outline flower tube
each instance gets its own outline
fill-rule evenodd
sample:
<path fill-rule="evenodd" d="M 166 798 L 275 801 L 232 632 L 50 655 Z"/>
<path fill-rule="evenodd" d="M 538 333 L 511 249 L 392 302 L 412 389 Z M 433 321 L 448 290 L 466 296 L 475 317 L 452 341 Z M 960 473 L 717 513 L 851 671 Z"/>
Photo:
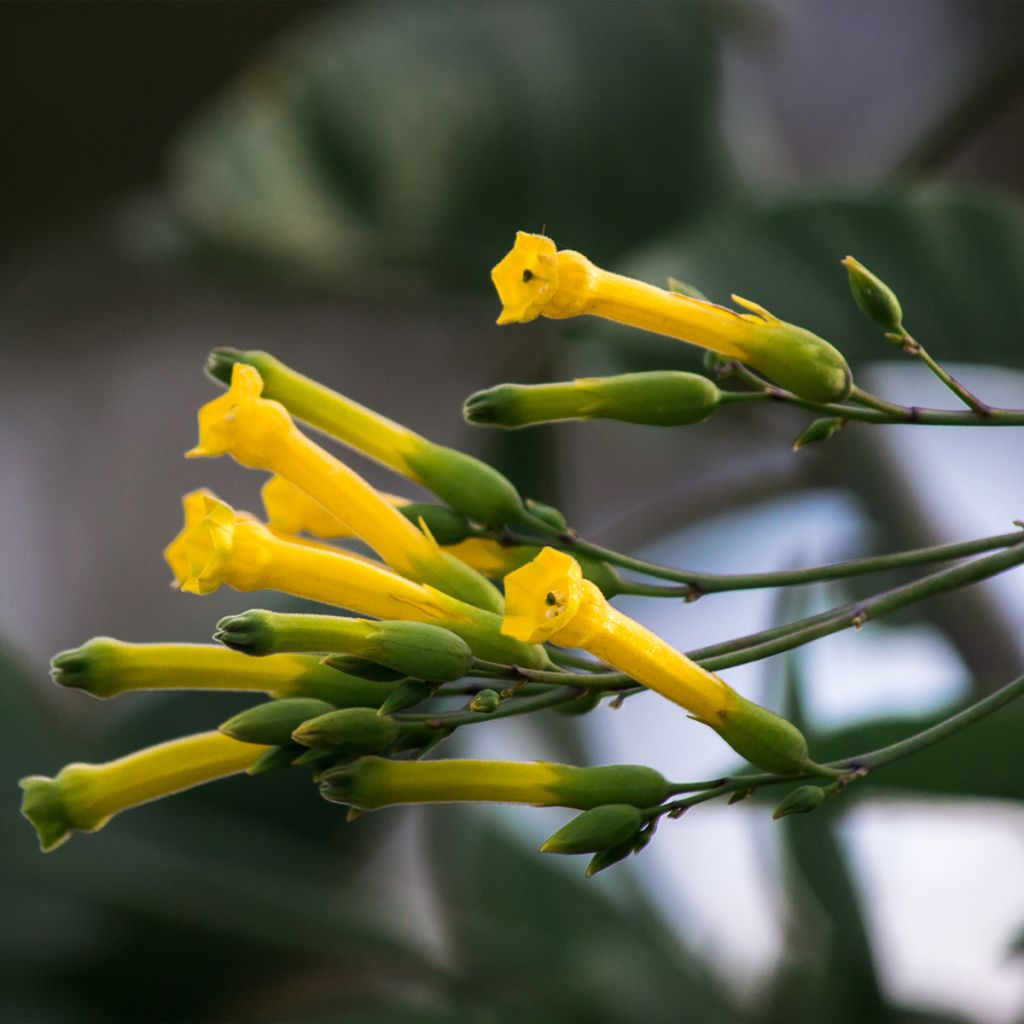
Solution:
<path fill-rule="evenodd" d="M 465 603 L 426 584 L 418 584 L 365 561 L 319 546 L 293 543 L 280 538 L 245 513 L 238 514 L 223 502 L 207 494 L 202 497 L 206 514 L 198 522 L 194 502 L 186 497 L 186 525 L 165 552 L 181 590 L 198 594 L 213 593 L 224 583 L 243 592 L 267 588 L 334 605 L 375 618 L 426 622 L 442 626 L 463 637 L 479 658 L 537 668 L 549 664 L 542 647 L 520 643 L 500 633 L 501 618 L 493 613 Z"/>
<path fill-rule="evenodd" d="M 431 536 L 417 528 L 364 479 L 299 431 L 282 404 L 262 398 L 263 382 L 257 370 L 241 363 L 235 365 L 229 392 L 204 405 L 199 412 L 199 444 L 186 454 L 190 457 L 209 457 L 229 454 L 246 467 L 264 469 L 284 477 L 324 507 L 377 552 L 392 569 L 407 578 L 431 584 L 467 602 L 499 613 L 504 605 L 500 593 L 473 569 L 442 552 Z"/>
<path fill-rule="evenodd" d="M 731 747 L 756 766 L 782 774 L 795 774 L 810 769 L 805 738 L 792 724 L 772 712 L 745 699 L 719 677 L 708 672 L 653 633 L 609 605 L 597 587 L 585 579 L 577 562 L 565 553 L 545 547 L 535 560 L 506 578 L 507 609 L 503 627 L 505 634 L 528 643 L 548 640 L 561 646 L 583 648 L 689 711 L 692 717 L 714 729 Z"/>
<path fill-rule="evenodd" d="M 236 364 L 254 366 L 264 381 L 264 396 L 281 403 L 294 417 L 378 461 L 432 492 L 448 505 L 481 524 L 497 526 L 531 521 L 538 514 L 561 528 L 566 524 L 555 510 L 531 503 L 529 510 L 513 484 L 495 469 L 474 457 L 434 442 L 293 370 L 266 352 L 219 348 L 210 353 L 207 371 L 220 382 L 230 384 Z"/>
<path fill-rule="evenodd" d="M 82 690 L 97 698 L 109 698 L 127 692 L 161 690 L 216 690 L 262 692 L 277 698 L 309 697 L 324 700 L 337 707 L 378 707 L 395 687 L 394 683 L 370 682 L 321 664 L 318 657 L 289 653 L 273 654 L 260 659 L 213 644 L 155 643 L 149 644 L 127 643 L 108 637 L 96 637 L 77 648 L 59 653 L 51 660 L 51 676 L 58 685 Z"/>
<path fill-rule="evenodd" d="M 63 843 L 73 831 L 93 832 L 101 828 L 117 813 L 207 782 L 242 772 L 264 753 L 268 747 L 237 741 L 218 732 L 207 732 L 163 743 L 104 764 L 69 764 L 55 778 L 32 776 L 22 779 L 19 784 L 24 791 L 22 813 L 36 828 L 43 851 L 50 851 Z"/>
<path fill-rule="evenodd" d="M 744 314 L 710 302 L 666 290 L 598 268 L 579 252 L 557 249 L 551 238 L 519 231 L 514 247 L 494 268 L 491 276 L 503 305 L 498 324 L 526 323 L 540 316 L 557 319 L 593 315 L 691 343 L 755 367 L 781 386 L 810 401 L 831 403 L 848 396 L 853 378 L 845 358 L 832 345 L 806 329 L 784 322 L 759 305 L 734 295 L 732 300 L 747 310 Z"/>
<path fill-rule="evenodd" d="M 400 804 L 465 802 L 496 802 L 587 809 L 608 804 L 629 804 L 643 809 L 662 803 L 674 789 L 656 770 L 644 766 L 624 765 L 581 767 L 542 762 L 512 762 L 452 759 L 429 761 L 395 761 L 368 755 L 349 765 L 327 771 L 322 777 L 321 793 L 326 799 L 365 810 Z"/>

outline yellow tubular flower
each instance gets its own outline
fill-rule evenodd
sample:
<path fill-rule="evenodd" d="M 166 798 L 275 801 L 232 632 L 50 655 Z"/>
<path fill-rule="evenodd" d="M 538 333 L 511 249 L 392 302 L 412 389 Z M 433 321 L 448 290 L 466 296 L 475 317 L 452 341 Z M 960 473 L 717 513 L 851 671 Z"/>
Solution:
<path fill-rule="evenodd" d="M 549 663 L 543 648 L 520 643 L 500 634 L 501 618 L 496 614 L 468 604 L 425 584 L 418 584 L 361 559 L 321 545 L 293 543 L 278 536 L 245 513 L 236 513 L 231 507 L 208 494 L 203 496 L 205 516 L 197 522 L 195 511 L 165 553 L 182 591 L 200 594 L 213 593 L 222 583 L 244 592 L 267 588 L 334 605 L 374 618 L 419 621 L 441 625 L 464 638 L 478 657 L 526 667 L 541 667 Z"/>
<path fill-rule="evenodd" d="M 336 539 L 353 537 L 354 533 L 347 523 L 327 510 L 324 506 L 282 476 L 274 475 L 262 486 L 261 495 L 269 527 L 275 532 L 290 535 L 306 532 L 322 539 Z M 409 499 L 382 492 L 377 493 L 395 508 L 409 504 Z"/>
<path fill-rule="evenodd" d="M 24 792 L 22 812 L 36 828 L 44 851 L 52 850 L 65 841 L 73 831 L 94 832 L 102 827 L 119 812 L 201 784 L 244 771 L 269 748 L 263 746 L 239 742 L 218 732 L 207 732 L 167 742 L 104 764 L 69 764 L 56 777 L 32 776 L 21 780 L 20 785 Z"/>
<path fill-rule="evenodd" d="M 199 444 L 187 453 L 187 457 L 210 457 L 229 454 L 244 466 L 268 470 L 290 481 L 348 526 L 352 533 L 373 548 L 392 569 L 408 578 L 429 583 L 467 602 L 499 613 L 503 607 L 502 597 L 489 582 L 461 562 L 444 554 L 428 533 L 422 532 L 354 471 L 300 432 L 281 403 L 261 398 L 263 383 L 256 369 L 241 363 L 235 365 L 229 390 L 199 410 Z"/>
<path fill-rule="evenodd" d="M 808 766 L 806 742 L 798 730 L 782 718 L 742 697 L 719 677 L 707 671 L 647 629 L 610 606 L 596 585 L 584 579 L 579 565 L 570 555 L 547 547 L 532 562 L 505 578 L 507 609 L 502 631 L 524 642 L 550 641 L 565 647 L 582 648 L 688 710 L 694 718 L 716 730 L 739 754 L 768 771 L 794 775 Z"/>
<path fill-rule="evenodd" d="M 579 252 L 556 249 L 555 243 L 545 236 L 518 232 L 514 248 L 494 268 L 491 275 L 503 305 L 498 324 L 526 323 L 540 316 L 557 319 L 589 314 L 691 343 L 762 370 L 778 384 L 813 402 L 832 402 L 848 396 L 853 378 L 844 357 L 829 343 L 805 329 L 780 320 L 759 305 L 734 295 L 732 300 L 749 312 L 741 313 L 713 303 L 672 292 L 598 268 Z"/>

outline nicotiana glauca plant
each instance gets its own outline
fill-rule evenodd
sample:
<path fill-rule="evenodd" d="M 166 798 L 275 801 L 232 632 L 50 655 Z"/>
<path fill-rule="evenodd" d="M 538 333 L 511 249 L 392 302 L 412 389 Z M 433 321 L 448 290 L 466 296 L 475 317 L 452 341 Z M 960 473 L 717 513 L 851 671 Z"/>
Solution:
<path fill-rule="evenodd" d="M 52 659 L 54 681 L 103 699 L 143 690 L 249 690 L 267 698 L 210 731 L 175 739 L 103 764 L 69 764 L 54 777 L 23 778 L 23 813 L 36 828 L 44 851 L 56 848 L 75 831 L 96 831 L 122 810 L 230 775 L 306 767 L 328 801 L 348 806 L 350 816 L 398 804 L 496 801 L 580 811 L 541 846 L 542 852 L 590 856 L 589 875 L 644 849 L 659 823 L 706 802 L 789 785 L 773 816 L 809 813 L 872 773 L 964 728 L 1024 693 L 1024 676 L 929 728 L 885 747 L 819 763 L 796 725 L 742 695 L 717 673 L 781 653 L 1024 564 L 1024 531 L 799 569 L 736 575 L 699 572 L 648 562 L 589 542 L 555 508 L 522 497 L 513 483 L 482 461 L 432 442 L 262 353 L 216 349 L 206 369 L 228 389 L 199 410 L 199 440 L 188 457 L 231 456 L 242 465 L 272 474 L 262 489 L 266 520 L 234 509 L 205 489 L 184 496 L 184 527 L 164 552 L 179 589 L 207 595 L 225 584 L 239 591 L 275 590 L 337 607 L 346 614 L 289 614 L 253 609 L 219 620 L 212 644 L 136 644 L 101 636 Z M 464 413 L 474 423 L 513 428 L 552 421 L 603 418 L 659 426 L 694 424 L 744 402 L 783 402 L 815 415 L 793 447 L 824 442 L 848 423 L 1024 426 L 1024 410 L 995 408 L 967 390 L 904 328 L 903 309 L 892 290 L 852 256 L 843 260 L 856 303 L 892 342 L 940 378 L 961 407 L 937 410 L 899 405 L 858 388 L 843 354 L 815 333 L 781 320 L 754 302 L 734 297 L 742 312 L 712 303 L 674 281 L 667 290 L 606 271 L 543 236 L 523 233 L 491 273 L 502 303 L 499 325 L 590 314 L 706 348 L 708 375 L 663 371 L 531 385 L 502 384 L 469 397 Z M 679 729 L 709 726 L 754 770 L 716 779 L 671 781 L 644 765 L 573 765 L 444 758 L 434 750 L 461 728 L 558 709 L 584 714 L 647 689 L 679 708 Z M 785 588 L 952 562 L 874 596 L 697 650 L 681 652 L 610 603 L 619 594 L 686 599 L 752 588 Z M 434 493 L 438 503 L 412 502 L 380 492 L 298 425 L 314 428 Z M 372 556 L 348 548 L 359 541 Z"/>

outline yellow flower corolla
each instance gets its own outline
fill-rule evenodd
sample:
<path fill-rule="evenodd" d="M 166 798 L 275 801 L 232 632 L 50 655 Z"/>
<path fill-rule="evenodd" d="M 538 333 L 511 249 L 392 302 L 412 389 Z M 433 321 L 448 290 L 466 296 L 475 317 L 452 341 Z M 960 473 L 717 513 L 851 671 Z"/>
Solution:
<path fill-rule="evenodd" d="M 429 534 L 417 528 L 358 474 L 298 430 L 284 405 L 261 397 L 263 382 L 257 370 L 240 362 L 234 366 L 230 390 L 199 409 L 199 444 L 186 454 L 191 457 L 230 455 L 246 467 L 264 469 L 283 477 L 347 525 L 353 534 L 372 547 L 393 570 L 409 579 L 428 583 L 469 603 L 500 613 L 503 606 L 501 595 L 488 581 L 463 563 L 445 554 Z"/>
<path fill-rule="evenodd" d="M 676 293 L 598 268 L 579 252 L 557 249 L 551 238 L 519 231 L 514 248 L 493 268 L 492 277 L 503 306 L 498 324 L 526 323 L 540 316 L 557 319 L 593 315 L 695 344 L 763 371 L 778 384 L 813 402 L 832 402 L 846 397 L 851 388 L 851 373 L 844 357 L 829 343 L 805 329 L 781 320 L 759 305 L 734 295 L 732 300 L 748 311 L 741 313 L 713 303 Z"/>
<path fill-rule="evenodd" d="M 583 578 L 579 564 L 569 554 L 547 547 L 531 562 L 508 576 L 505 581 L 507 607 L 502 632 L 527 643 L 550 641 L 561 646 L 584 649 L 689 711 L 693 717 L 716 730 L 733 748 L 760 767 L 788 774 L 803 770 L 807 763 L 806 743 L 798 730 L 779 716 L 743 698 L 723 680 L 695 663 L 655 634 L 611 606 L 596 585 Z"/>
<path fill-rule="evenodd" d="M 261 488 L 261 498 L 266 513 L 268 526 L 276 532 L 288 535 L 294 535 L 306 532 L 322 539 L 336 539 L 354 537 L 354 532 L 346 522 L 330 512 L 321 504 L 284 477 L 275 474 Z M 409 499 L 382 492 L 378 492 L 383 499 L 396 508 L 409 504 Z"/>
<path fill-rule="evenodd" d="M 269 748 L 263 746 L 239 742 L 218 732 L 206 732 L 160 744 L 104 764 L 69 764 L 54 778 L 32 776 L 21 780 L 20 785 L 24 792 L 22 812 L 37 829 L 44 851 L 54 849 L 66 840 L 72 831 L 92 832 L 102 828 L 116 813 L 198 785 L 244 771 Z"/>
<path fill-rule="evenodd" d="M 549 663 L 541 647 L 518 643 L 501 634 L 501 618 L 497 614 L 472 606 L 427 584 L 418 584 L 365 560 L 319 544 L 296 543 L 278 536 L 246 513 L 236 513 L 229 505 L 207 494 L 203 496 L 205 515 L 197 520 L 195 511 L 167 550 L 167 556 L 182 591 L 208 595 L 224 584 L 244 592 L 265 589 L 277 590 L 377 618 L 419 621 L 441 625 L 464 638 L 479 658 L 539 668 Z"/>

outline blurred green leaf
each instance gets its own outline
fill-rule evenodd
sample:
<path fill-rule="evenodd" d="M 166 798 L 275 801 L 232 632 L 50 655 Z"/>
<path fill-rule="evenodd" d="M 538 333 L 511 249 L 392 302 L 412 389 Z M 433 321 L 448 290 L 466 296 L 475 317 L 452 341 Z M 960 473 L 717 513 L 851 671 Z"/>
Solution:
<path fill-rule="evenodd" d="M 692 281 L 714 301 L 727 302 L 733 292 L 762 304 L 778 316 L 811 329 L 836 345 L 853 362 L 900 356 L 855 306 L 840 259 L 851 253 L 890 284 L 902 303 L 908 329 L 939 359 L 1018 363 L 1020 325 L 1024 320 L 1024 205 L 1011 198 L 966 189 L 930 187 L 883 194 L 825 193 L 750 204 L 711 216 L 692 232 L 683 232 L 636 253 L 625 264 L 625 271 L 650 282 L 663 283 L 672 275 Z M 615 331 L 617 349 L 632 366 L 696 365 L 698 351 L 666 340 Z"/>
<path fill-rule="evenodd" d="M 248 260 L 266 260 L 322 282 L 350 283 L 382 263 L 415 262 L 450 284 L 461 267 L 479 285 L 518 229 L 550 229 L 558 239 L 606 258 L 680 219 L 705 211 L 732 186 L 716 124 L 718 48 L 709 7 L 695 3 L 678 5 L 518 3 L 514 5 L 442 3 L 346 6 L 320 17 L 269 54 L 184 134 L 174 158 L 172 192 L 186 224 L 204 241 Z"/>
<path fill-rule="evenodd" d="M 636 888 L 629 884 L 629 869 L 621 866 L 588 881 L 582 877 L 587 858 L 579 858 L 577 875 L 526 849 L 494 825 L 479 826 L 478 820 L 450 809 L 434 808 L 429 819 L 431 858 L 448 918 L 452 952 L 469 1003 L 488 1007 L 502 1023 L 529 1020 L 533 1024 L 600 1024 L 607 1021 L 685 1020 L 690 1024 L 737 1019 L 737 1013 L 705 967 L 686 953 Z"/>

